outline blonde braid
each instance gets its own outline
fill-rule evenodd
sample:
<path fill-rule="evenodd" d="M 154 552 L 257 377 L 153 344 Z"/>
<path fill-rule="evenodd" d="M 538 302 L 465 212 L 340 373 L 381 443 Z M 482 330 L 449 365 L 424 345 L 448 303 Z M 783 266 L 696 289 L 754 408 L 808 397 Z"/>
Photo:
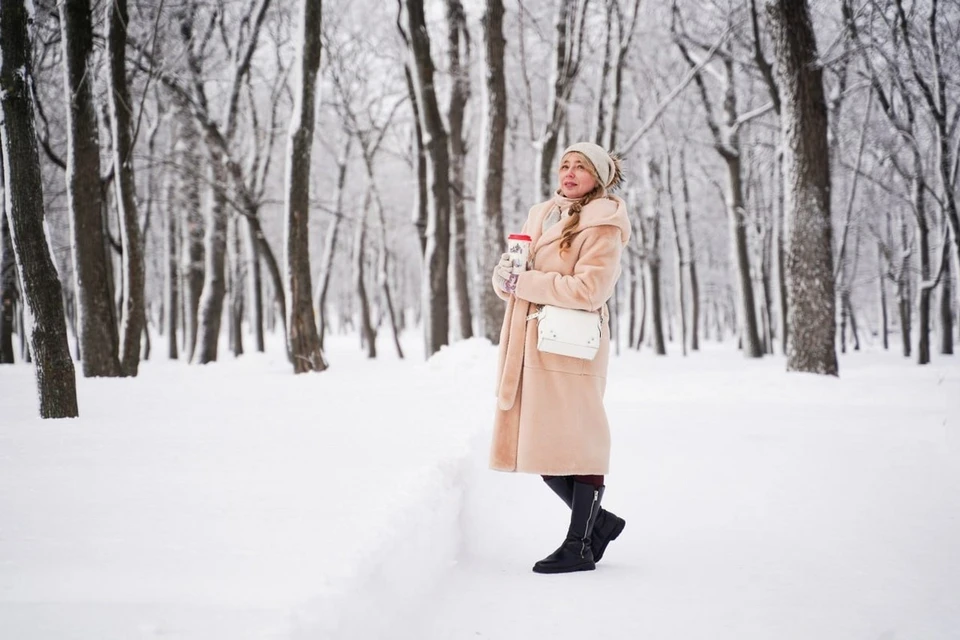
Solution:
<path fill-rule="evenodd" d="M 563 228 L 560 246 L 560 251 L 561 255 L 571 247 L 574 235 L 576 234 L 580 219 L 580 215 L 582 208 L 601 195 L 604 191 L 602 186 L 598 183 L 595 188 L 576 201 L 571 205 L 568 219 Z"/>

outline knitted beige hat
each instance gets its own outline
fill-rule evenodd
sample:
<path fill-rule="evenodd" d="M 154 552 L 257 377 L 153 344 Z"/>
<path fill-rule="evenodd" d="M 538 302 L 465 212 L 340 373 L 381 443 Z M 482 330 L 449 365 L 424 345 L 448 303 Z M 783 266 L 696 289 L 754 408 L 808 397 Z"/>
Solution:
<path fill-rule="evenodd" d="M 578 152 L 587 158 L 594 167 L 601 182 L 605 188 L 614 188 L 620 181 L 622 176 L 619 159 L 598 145 L 590 142 L 578 142 L 567 147 L 560 158 L 571 152 Z"/>

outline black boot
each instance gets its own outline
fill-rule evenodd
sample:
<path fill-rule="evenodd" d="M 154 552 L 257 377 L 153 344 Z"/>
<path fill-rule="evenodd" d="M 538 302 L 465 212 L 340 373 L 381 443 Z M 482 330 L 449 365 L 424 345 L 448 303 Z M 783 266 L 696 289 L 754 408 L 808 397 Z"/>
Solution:
<path fill-rule="evenodd" d="M 572 489 L 572 498 L 571 517 L 566 538 L 561 546 L 551 554 L 534 565 L 533 571 L 539 573 L 562 573 L 595 569 L 595 561 L 592 546 L 591 533 L 599 510 L 602 488 L 596 488 L 592 485 L 574 481 Z"/>
<path fill-rule="evenodd" d="M 592 534 L 592 543 L 595 562 L 599 562 L 603 555 L 608 544 L 619 536 L 625 526 L 625 520 L 602 508 L 601 507 L 597 516 Z M 574 480 L 572 476 L 544 476 L 543 480 L 568 506 L 572 507 Z"/>

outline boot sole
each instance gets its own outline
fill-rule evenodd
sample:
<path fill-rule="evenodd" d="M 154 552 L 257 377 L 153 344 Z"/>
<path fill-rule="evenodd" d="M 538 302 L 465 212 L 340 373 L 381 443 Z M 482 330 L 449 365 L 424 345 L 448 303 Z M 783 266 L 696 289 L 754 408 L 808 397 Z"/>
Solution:
<path fill-rule="evenodd" d="M 584 571 L 590 571 L 595 570 L 596 566 L 595 562 L 591 562 L 589 563 L 585 563 L 571 567 L 544 567 L 535 565 L 533 568 L 533 572 L 541 574 L 554 574 L 575 572 Z"/>

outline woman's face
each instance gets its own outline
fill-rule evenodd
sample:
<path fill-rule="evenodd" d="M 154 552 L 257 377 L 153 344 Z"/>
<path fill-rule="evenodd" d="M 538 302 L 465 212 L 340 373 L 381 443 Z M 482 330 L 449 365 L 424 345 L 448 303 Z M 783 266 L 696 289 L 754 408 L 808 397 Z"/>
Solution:
<path fill-rule="evenodd" d="M 594 189 L 597 185 L 597 180 L 594 176 L 586 160 L 579 153 L 570 152 L 563 157 L 559 169 L 559 180 L 561 193 L 565 198 L 576 199 L 581 198 Z"/>

